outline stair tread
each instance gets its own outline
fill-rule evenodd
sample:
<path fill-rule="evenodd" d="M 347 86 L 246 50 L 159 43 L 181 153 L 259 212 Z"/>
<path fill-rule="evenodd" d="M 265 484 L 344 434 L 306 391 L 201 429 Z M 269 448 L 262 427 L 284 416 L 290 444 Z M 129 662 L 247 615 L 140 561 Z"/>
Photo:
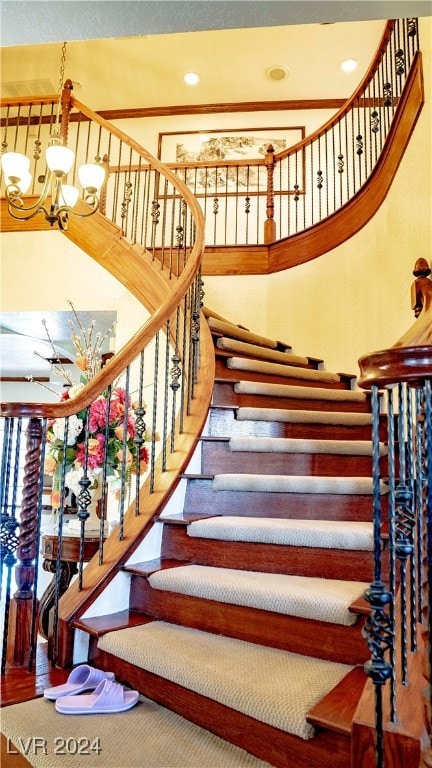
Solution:
<path fill-rule="evenodd" d="M 166 569 L 174 568 L 188 564 L 180 560 L 160 558 L 131 564 L 127 564 L 122 567 L 122 570 L 133 574 L 145 577 L 150 575 L 155 572 L 162 571 Z"/>
<path fill-rule="evenodd" d="M 116 613 L 83 619 L 77 619 L 73 621 L 74 628 L 80 629 L 95 637 L 100 637 L 106 633 L 109 632 L 143 624 L 152 620 L 144 614 L 138 611 L 127 609 Z"/>
<path fill-rule="evenodd" d="M 325 728 L 332 731 L 349 736 L 351 733 L 352 723 L 355 711 L 367 680 L 363 667 L 356 666 L 319 702 L 310 710 L 306 720 L 316 728 Z"/>
<path fill-rule="evenodd" d="M 369 587 L 368 583 L 260 572 L 193 564 L 194 563 L 150 573 L 148 580 L 152 588 L 183 594 L 203 599 L 253 608 L 346 626 L 352 626 L 357 620 L 356 614 L 349 610 L 350 606 Z"/>
<path fill-rule="evenodd" d="M 220 516 L 207 516 L 190 522 L 187 532 L 190 537 L 217 539 L 227 541 L 239 541 L 302 547 L 322 547 L 330 549 L 360 550 L 373 551 L 373 522 L 349 521 L 315 520 L 256 517 L 251 518 L 235 516 L 226 517 Z"/>
<path fill-rule="evenodd" d="M 98 647 L 103 651 L 118 656 L 126 661 L 219 702 L 270 725 L 303 738 L 311 738 L 314 734 L 313 727 L 305 719 L 313 706 L 327 694 L 353 668 L 347 665 L 299 655 L 278 649 L 265 647 L 244 641 L 160 621 L 155 621 L 145 625 L 107 634 L 99 640 Z"/>

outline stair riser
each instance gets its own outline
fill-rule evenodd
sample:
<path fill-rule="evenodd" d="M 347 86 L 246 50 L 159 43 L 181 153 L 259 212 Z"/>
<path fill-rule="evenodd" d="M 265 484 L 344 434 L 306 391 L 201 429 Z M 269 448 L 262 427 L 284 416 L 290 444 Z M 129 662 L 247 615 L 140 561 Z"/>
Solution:
<path fill-rule="evenodd" d="M 231 491 L 213 491 L 211 480 L 189 479 L 187 484 L 184 510 L 186 515 L 208 513 L 222 515 L 294 518 L 305 517 L 309 519 L 318 519 L 372 521 L 373 500 L 371 496 L 324 494 L 303 494 Z M 387 497 L 382 497 L 383 518 L 385 519 L 388 505 Z"/>
<path fill-rule="evenodd" d="M 295 547 L 256 543 L 225 541 L 191 537 L 183 526 L 164 524 L 162 543 L 162 556 L 167 558 L 193 562 L 198 564 L 271 573 L 294 574 L 304 576 L 369 582 L 373 580 L 373 560 L 371 552 L 363 552 L 343 550 L 332 550 L 321 548 Z"/>
<path fill-rule="evenodd" d="M 364 620 L 362 616 L 354 626 L 349 627 L 280 614 L 244 606 L 240 606 L 152 588 L 146 579 L 138 576 L 131 576 L 130 610 L 139 610 L 154 618 L 190 627 L 300 654 L 348 664 L 363 663 L 369 656 L 368 648 L 359 633 Z"/>
<path fill-rule="evenodd" d="M 251 407 L 282 408 L 294 410 L 316 410 L 321 411 L 344 412 L 369 413 L 370 410 L 368 402 L 353 402 L 307 399 L 281 397 L 262 395 L 238 393 L 234 392 L 234 388 L 229 384 L 215 383 L 212 405 L 225 405 Z"/>
<path fill-rule="evenodd" d="M 90 660 L 99 668 L 114 672 L 117 680 L 127 683 L 132 680 L 134 687 L 147 697 L 166 707 L 278 768 L 325 768 L 347 768 L 350 764 L 350 739 L 337 733 L 318 732 L 314 739 L 306 741 L 261 722 L 154 674 L 98 649 L 92 644 Z"/>
<path fill-rule="evenodd" d="M 225 361 L 216 360 L 216 370 L 215 374 L 216 378 L 238 381 L 239 379 L 251 381 L 267 382 L 277 384 L 286 384 L 317 387 L 327 386 L 336 389 L 341 389 L 345 390 L 350 389 L 349 381 L 345 380 L 325 383 L 319 380 L 311 379 L 306 376 L 304 378 L 295 376 L 283 375 L 276 375 L 269 373 L 263 373 L 256 371 L 252 371 L 227 367 Z M 307 370 L 307 368 L 300 366 L 295 366 L 302 370 Z"/>
<path fill-rule="evenodd" d="M 348 427 L 349 426 L 300 423 L 293 424 L 284 422 L 268 421 L 237 420 L 234 409 L 226 409 L 212 408 L 210 417 L 209 432 L 211 436 L 223 437 L 234 436 L 280 437 L 300 439 L 324 439 L 347 440 L 371 440 L 371 425 Z M 386 437 L 386 431 L 384 423 L 380 429 L 380 440 L 384 441 Z"/>
<path fill-rule="evenodd" d="M 330 476 L 334 477 L 345 476 L 354 476 L 372 477 L 372 458 L 367 456 L 355 456 L 331 454 L 281 453 L 272 452 L 270 453 L 258 452 L 259 453 L 231 451 L 227 442 L 214 442 L 206 440 L 202 442 L 202 465 L 201 470 L 203 474 L 240 473 L 257 473 L 257 467 L 260 474 L 271 475 Z M 387 460 L 384 456 L 381 461 L 381 474 L 387 476 Z"/>

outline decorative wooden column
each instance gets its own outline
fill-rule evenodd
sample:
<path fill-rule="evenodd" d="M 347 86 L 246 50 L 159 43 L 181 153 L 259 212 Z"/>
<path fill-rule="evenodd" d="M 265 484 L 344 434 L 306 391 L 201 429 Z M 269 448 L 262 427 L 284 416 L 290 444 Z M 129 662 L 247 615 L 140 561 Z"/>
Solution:
<path fill-rule="evenodd" d="M 274 220 L 274 147 L 270 144 L 267 149 L 267 152 L 265 158 L 265 163 L 267 170 L 267 201 L 266 210 L 267 218 L 264 225 L 264 243 L 267 244 L 275 241 L 276 237 L 276 224 Z"/>
<path fill-rule="evenodd" d="M 104 154 L 102 161 L 102 165 L 105 171 L 105 176 L 103 184 L 100 191 L 99 206 L 99 210 L 102 214 L 106 215 L 106 209 L 107 189 L 109 177 L 109 159 L 107 154 Z"/>
<path fill-rule="evenodd" d="M 31 656 L 31 649 L 36 640 L 36 625 L 34 629 L 35 636 L 32 638 L 35 572 L 34 562 L 37 551 L 37 527 L 41 455 L 42 425 L 41 420 L 37 418 L 31 418 L 26 432 L 27 438 L 19 538 L 18 548 L 16 554 L 18 562 L 15 568 L 15 577 L 18 589 L 11 600 L 10 607 L 7 652 L 6 659 L 8 665 L 15 667 L 28 666 Z"/>
<path fill-rule="evenodd" d="M 61 96 L 61 120 L 60 131 L 61 137 L 65 146 L 67 145 L 70 113 L 72 108 L 71 100 L 73 87 L 73 83 L 69 78 L 65 81 Z"/>

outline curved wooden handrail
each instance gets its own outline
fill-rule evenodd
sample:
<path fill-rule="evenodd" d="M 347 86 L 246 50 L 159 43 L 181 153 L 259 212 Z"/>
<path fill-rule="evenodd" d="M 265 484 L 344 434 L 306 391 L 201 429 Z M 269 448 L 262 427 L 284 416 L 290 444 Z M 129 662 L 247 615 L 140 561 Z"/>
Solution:
<path fill-rule="evenodd" d="M 301 141 L 279 153 L 275 153 L 274 158 L 276 162 L 285 158 L 312 144 L 316 139 L 324 135 L 328 130 L 336 125 L 352 108 L 355 102 L 359 100 L 371 81 L 382 59 L 394 28 L 395 24 L 394 20 L 387 21 L 387 23 L 383 34 L 372 61 L 367 71 L 359 85 L 343 106 L 325 123 L 321 127 Z"/>
<path fill-rule="evenodd" d="M 2 416 L 13 416 L 51 418 L 59 418 L 69 416 L 87 407 L 118 377 L 163 326 L 187 291 L 200 266 L 204 248 L 204 218 L 201 208 L 187 186 L 144 148 L 117 128 L 99 116 L 80 102 L 74 101 L 74 105 L 87 116 L 105 128 L 143 157 L 175 186 L 184 198 L 196 221 L 196 236 L 194 244 L 183 271 L 178 279 L 171 286 L 169 296 L 134 336 L 85 387 L 74 399 L 58 403 L 1 403 L 0 412 Z M 148 290 L 148 284 L 135 274 L 134 294 L 142 298 Z M 112 224 L 116 233 L 114 240 L 121 241 L 121 230 Z M 74 227 L 83 227 L 85 219 Z M 157 285 L 158 277 L 155 271 L 154 279 Z M 72 231 L 67 234 L 72 240 L 73 222 Z M 121 272 L 115 274 L 121 281 Z"/>
<path fill-rule="evenodd" d="M 367 181 L 351 199 L 335 212 L 313 226 L 285 239 L 269 245 L 269 272 L 276 272 L 312 260 L 338 246 L 354 235 L 370 221 L 386 198 L 424 103 L 424 95 L 421 53 L 417 51 L 382 152 Z"/>
<path fill-rule="evenodd" d="M 424 93 L 422 73 L 422 57 L 419 51 L 415 56 L 383 150 L 371 175 L 358 192 L 343 206 L 323 220 L 304 230 L 283 239 L 267 245 L 251 246 L 207 246 L 203 262 L 202 275 L 269 274 L 284 270 L 312 260 L 337 247 L 361 230 L 373 217 L 387 196 L 424 103 Z"/>

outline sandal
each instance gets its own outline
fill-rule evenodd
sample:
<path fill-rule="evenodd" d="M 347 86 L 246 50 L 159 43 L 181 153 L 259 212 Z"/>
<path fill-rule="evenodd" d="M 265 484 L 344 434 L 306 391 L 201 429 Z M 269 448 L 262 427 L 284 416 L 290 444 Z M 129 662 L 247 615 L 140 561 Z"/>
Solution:
<path fill-rule="evenodd" d="M 79 696 L 80 697 L 70 696 L 62 697 L 57 701 L 55 706 L 57 711 L 63 714 L 93 714 L 116 713 L 122 712 L 127 710 L 134 706 L 137 702 L 139 697 L 139 692 L 135 690 L 127 690 L 120 684 L 106 679 L 100 682 L 92 694 Z"/>
<path fill-rule="evenodd" d="M 86 664 L 82 664 L 71 671 L 67 681 L 64 684 L 45 689 L 44 694 L 45 699 L 56 700 L 61 697 L 78 694 L 84 691 L 95 689 L 102 681 L 115 679 L 114 673 L 110 672 L 105 672 L 101 670 L 93 668 Z"/>

